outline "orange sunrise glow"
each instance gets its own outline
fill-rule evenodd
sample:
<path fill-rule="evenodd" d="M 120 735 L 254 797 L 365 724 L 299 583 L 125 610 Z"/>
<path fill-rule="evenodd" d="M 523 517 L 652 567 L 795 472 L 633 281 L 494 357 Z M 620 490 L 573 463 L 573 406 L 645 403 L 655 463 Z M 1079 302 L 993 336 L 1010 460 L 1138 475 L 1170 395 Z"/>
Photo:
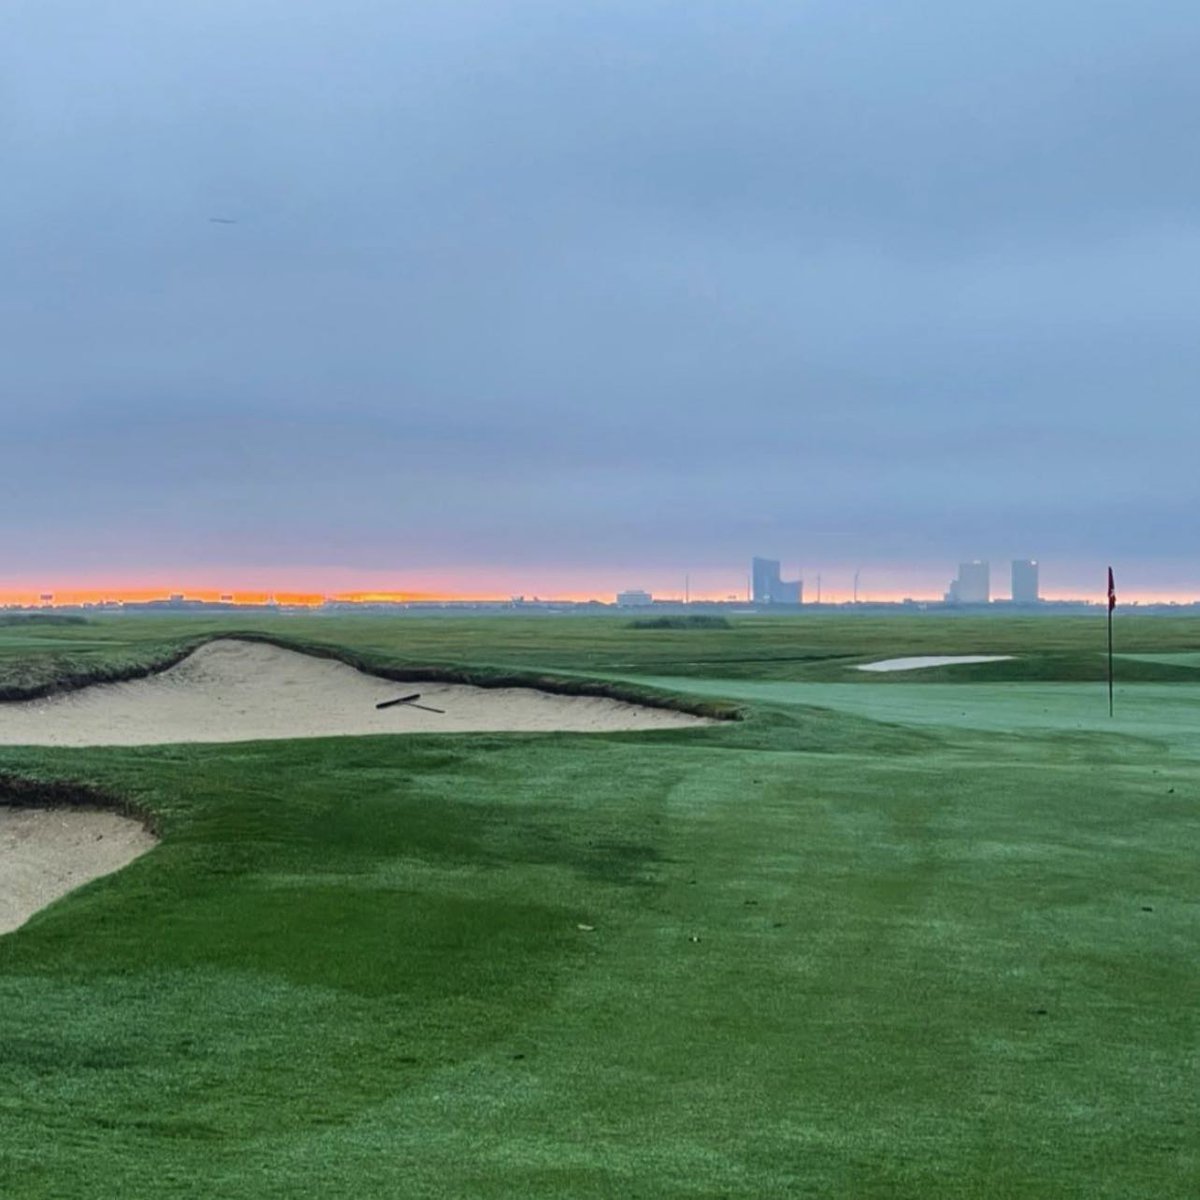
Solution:
<path fill-rule="evenodd" d="M 521 593 L 525 598 L 564 602 L 611 601 L 616 592 L 628 586 L 630 575 L 636 581 L 636 571 L 586 590 L 576 586 L 558 589 L 514 588 L 508 580 L 491 587 L 479 586 L 464 588 L 448 581 L 446 586 L 418 590 L 354 589 L 321 591 L 310 589 L 223 588 L 214 586 L 118 584 L 105 587 L 92 584 L 0 589 L 0 606 L 26 607 L 98 605 L 106 602 L 143 603 L 181 595 L 188 600 L 216 602 L 226 599 L 241 605 L 260 605 L 272 601 L 288 607 L 316 607 L 328 600 L 351 603 L 499 602 Z M 1197 593 L 1178 590 L 1123 590 L 1117 586 L 1121 606 L 1196 603 Z M 859 600 L 863 603 L 899 603 L 907 599 L 922 603 L 939 603 L 943 597 L 932 588 L 910 589 L 873 589 L 860 587 Z M 745 583 L 731 579 L 725 587 L 691 588 L 690 599 L 699 603 L 745 601 Z M 1046 588 L 1041 599 L 1051 601 L 1103 601 L 1099 589 L 1091 596 L 1078 590 Z M 820 595 L 823 604 L 849 604 L 854 598 L 850 588 L 825 586 Z M 657 600 L 683 602 L 683 589 L 677 586 L 649 587 Z M 808 580 L 805 589 L 805 604 L 816 603 L 816 583 Z"/>

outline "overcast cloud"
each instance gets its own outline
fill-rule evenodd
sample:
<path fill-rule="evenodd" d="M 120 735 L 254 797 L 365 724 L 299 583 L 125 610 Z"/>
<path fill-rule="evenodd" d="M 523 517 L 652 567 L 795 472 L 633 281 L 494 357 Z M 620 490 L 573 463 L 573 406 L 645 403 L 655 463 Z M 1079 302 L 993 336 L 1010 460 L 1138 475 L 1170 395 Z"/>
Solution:
<path fill-rule="evenodd" d="M 0 11 L 0 403 L 0 580 L 101 575 L 245 577 L 405 583 L 478 569 L 481 578 L 657 583 L 687 570 L 724 587 L 756 552 L 832 576 L 866 563 L 878 578 L 942 580 L 965 557 L 1039 557 L 1050 586 L 1083 589 L 1109 560 L 1145 589 L 1200 589 L 1196 383 L 1200 376 L 1200 11 L 1193 2 L 834 0 L 398 4 L 393 0 L 9 0 Z"/>

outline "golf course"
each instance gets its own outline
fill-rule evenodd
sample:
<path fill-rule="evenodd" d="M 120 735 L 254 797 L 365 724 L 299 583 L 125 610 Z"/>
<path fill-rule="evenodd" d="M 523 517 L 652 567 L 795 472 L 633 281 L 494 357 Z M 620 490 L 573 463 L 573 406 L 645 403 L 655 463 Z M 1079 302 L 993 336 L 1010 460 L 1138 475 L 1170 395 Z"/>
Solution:
<path fill-rule="evenodd" d="M 45 821 L 93 809 L 133 830 L 125 863 L 32 909 L 0 937 L 0 1197 L 27 1198 L 726 1197 L 1195 1198 L 1200 1180 L 1200 620 L 1117 613 L 1114 712 L 1109 717 L 1104 615 L 1093 616 L 742 616 L 674 628 L 610 617 L 97 617 L 81 623 L 0 622 L 0 903 L 6 886 L 5 812 L 31 846 Z M 862 671 L 891 659 L 983 659 Z"/>

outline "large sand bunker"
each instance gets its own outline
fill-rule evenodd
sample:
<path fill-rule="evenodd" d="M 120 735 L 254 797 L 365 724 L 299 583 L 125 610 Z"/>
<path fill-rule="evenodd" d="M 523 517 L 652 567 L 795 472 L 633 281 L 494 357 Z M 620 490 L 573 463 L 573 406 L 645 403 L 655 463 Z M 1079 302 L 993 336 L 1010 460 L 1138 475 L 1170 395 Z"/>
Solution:
<path fill-rule="evenodd" d="M 0 935 L 16 929 L 38 910 L 90 880 L 115 872 L 155 845 L 155 838 L 137 821 L 108 812 L 64 809 L 48 810 L 0 807 Z"/>
<path fill-rule="evenodd" d="M 1010 655 L 960 655 L 956 656 L 926 656 L 895 658 L 857 666 L 858 670 L 872 672 L 887 672 L 919 669 L 949 665 L 1006 661 L 1014 657 Z"/>
<path fill-rule="evenodd" d="M 39 700 L 0 703 L 0 744 L 78 746 L 213 742 L 375 734 L 492 731 L 549 731 L 604 732 L 692 727 L 711 723 L 690 714 L 597 697 L 557 695 L 528 688 L 480 688 L 456 684 L 393 682 L 369 675 L 345 664 L 257 642 L 223 639 L 206 644 L 175 666 L 141 680 L 93 686 Z M 376 703 L 419 691 L 421 704 L 445 711 L 437 713 L 405 704 L 378 710 Z"/>

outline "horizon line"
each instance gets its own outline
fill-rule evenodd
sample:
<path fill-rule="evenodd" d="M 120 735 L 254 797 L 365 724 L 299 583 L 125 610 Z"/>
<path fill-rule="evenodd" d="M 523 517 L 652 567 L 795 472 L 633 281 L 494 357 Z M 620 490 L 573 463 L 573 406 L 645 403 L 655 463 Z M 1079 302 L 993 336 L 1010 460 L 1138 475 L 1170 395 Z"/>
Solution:
<path fill-rule="evenodd" d="M 518 600 L 528 603 L 615 603 L 615 593 L 609 589 L 598 592 L 567 591 L 548 595 L 447 590 L 425 591 L 360 590 L 325 592 L 289 590 L 137 587 L 133 588 L 75 588 L 38 592 L 25 589 L 0 589 L 0 608 L 56 609 L 109 604 L 135 604 L 170 600 L 179 596 L 183 601 L 210 603 L 226 602 L 246 606 L 265 606 L 273 602 L 286 607 L 319 607 L 326 603 L 372 604 L 509 603 Z M 1182 591 L 1118 592 L 1119 606 L 1148 605 L 1183 605 L 1200 603 L 1200 594 Z M 859 596 L 858 604 L 944 604 L 944 595 L 923 595 L 905 591 L 882 591 Z M 654 603 L 693 604 L 753 604 L 752 599 L 723 590 L 719 593 L 693 594 L 686 601 L 683 595 L 654 595 Z M 1093 597 L 1056 589 L 1038 597 L 1048 603 L 1104 603 L 1100 591 Z M 830 589 L 820 602 L 821 606 L 854 604 L 852 593 Z M 993 596 L 988 603 L 1011 603 L 1010 596 Z M 808 596 L 800 607 L 815 607 L 818 601 Z"/>

